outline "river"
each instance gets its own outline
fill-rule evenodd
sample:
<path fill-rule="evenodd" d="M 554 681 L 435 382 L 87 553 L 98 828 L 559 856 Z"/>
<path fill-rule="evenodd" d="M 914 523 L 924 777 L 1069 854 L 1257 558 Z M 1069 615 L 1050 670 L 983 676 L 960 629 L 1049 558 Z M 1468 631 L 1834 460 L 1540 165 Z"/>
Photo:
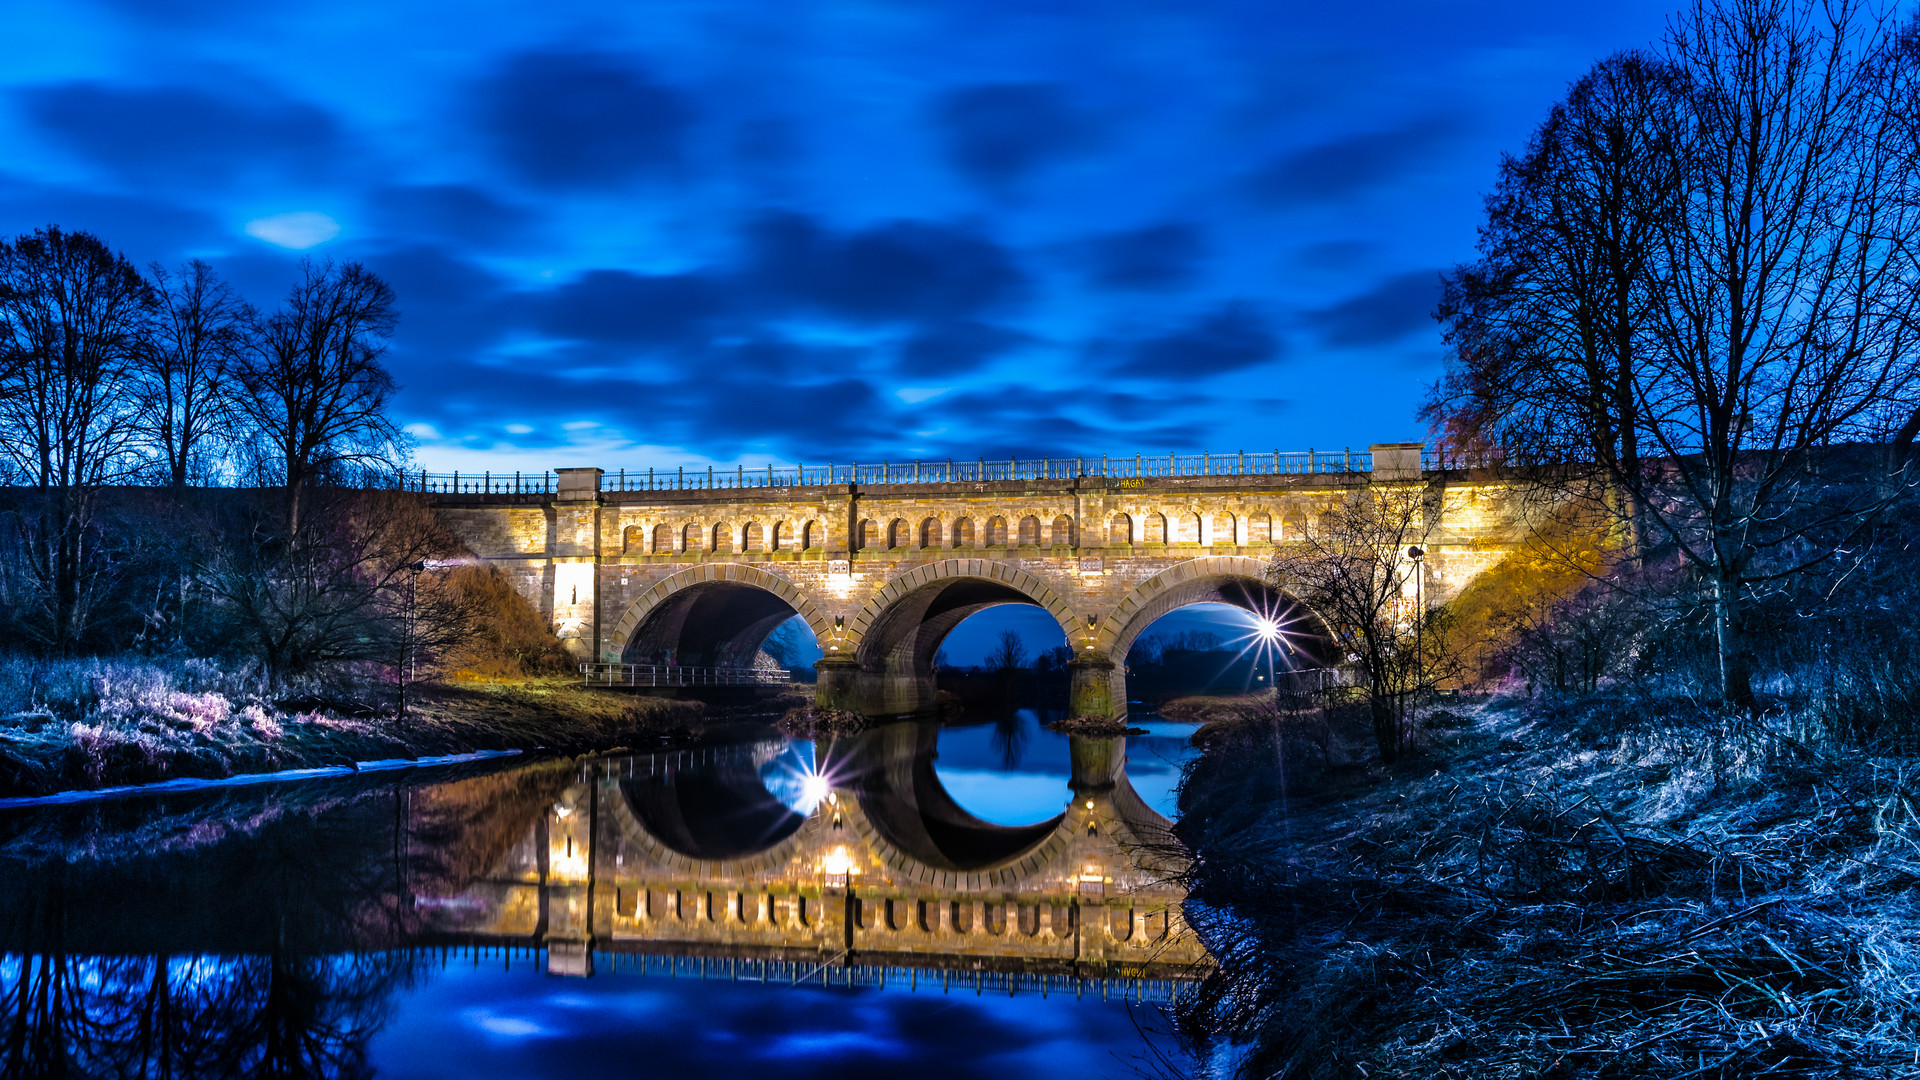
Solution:
<path fill-rule="evenodd" d="M 172 791 L 0 809 L 0 1075 L 378 1075 L 388 1077 L 647 1075 L 915 1076 L 1136 1075 L 1172 1049 L 1161 1010 L 1207 962 L 1180 917 L 1179 852 L 1165 831 L 1191 727 L 1147 719 L 1148 734 L 1122 739 L 1067 738 L 1024 711 L 993 725 L 904 724 L 813 742 L 743 727 L 690 746 L 572 760 L 503 761 Z"/>

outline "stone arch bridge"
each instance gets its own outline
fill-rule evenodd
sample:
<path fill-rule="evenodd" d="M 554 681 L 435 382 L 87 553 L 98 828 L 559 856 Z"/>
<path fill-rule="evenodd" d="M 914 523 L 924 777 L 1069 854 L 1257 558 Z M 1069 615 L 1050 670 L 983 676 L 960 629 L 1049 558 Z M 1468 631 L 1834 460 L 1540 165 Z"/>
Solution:
<path fill-rule="evenodd" d="M 419 900 L 434 932 L 449 940 L 544 944 L 558 972 L 582 975 L 593 950 L 970 970 L 1002 968 L 1088 977 L 1196 977 L 1209 960 L 1183 915 L 1185 855 L 1170 827 L 1127 781 L 1125 738 L 1070 737 L 1069 774 L 1059 814 L 1019 827 L 993 824 L 974 816 L 947 791 L 934 767 L 939 724 L 925 719 L 790 747 L 780 739 L 584 760 L 554 800 L 483 875 L 454 894 Z"/>
<path fill-rule="evenodd" d="M 1268 561 L 1351 489 L 1384 484 L 1438 491 L 1421 592 L 1429 603 L 1442 601 L 1512 548 L 1516 533 L 1502 477 L 1426 459 L 1416 444 L 1377 444 L 1361 455 L 1301 455 L 1209 456 L 1204 467 L 1142 461 L 1021 468 L 1022 463 L 884 471 L 801 470 L 721 476 L 730 486 L 691 486 L 684 475 L 615 479 L 601 469 L 564 469 L 549 489 L 530 494 L 521 482 L 454 483 L 430 498 L 477 555 L 505 569 L 580 660 L 708 667 L 746 666 L 774 627 L 796 614 L 805 619 L 823 652 L 818 692 L 821 704 L 872 714 L 912 714 L 934 702 L 933 661 L 942 638 L 968 616 L 994 604 L 1034 604 L 1055 617 L 1073 650 L 1071 707 L 1076 715 L 1120 715 L 1126 706 L 1125 659 L 1134 639 L 1157 618 L 1180 607 L 1214 600 L 1265 612 L 1288 624 L 1301 666 L 1326 662 L 1320 621 L 1263 579 Z"/>

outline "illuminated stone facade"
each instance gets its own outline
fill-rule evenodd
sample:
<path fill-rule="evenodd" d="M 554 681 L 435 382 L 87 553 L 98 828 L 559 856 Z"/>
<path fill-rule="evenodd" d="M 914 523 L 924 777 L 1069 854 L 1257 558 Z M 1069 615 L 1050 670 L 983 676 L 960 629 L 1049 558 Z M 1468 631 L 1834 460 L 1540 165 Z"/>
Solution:
<path fill-rule="evenodd" d="M 554 495 L 438 495 L 439 511 L 483 558 L 506 569 L 580 659 L 722 667 L 749 664 L 768 632 L 795 612 L 805 618 L 823 651 L 821 700 L 870 712 L 911 712 L 932 700 L 932 663 L 941 637 L 968 614 L 998 603 L 1037 604 L 1056 618 L 1075 654 L 1075 710 L 1111 714 L 1125 701 L 1124 658 L 1137 635 L 1168 610 L 1210 600 L 1257 607 L 1296 618 L 1302 643 L 1313 638 L 1314 620 L 1264 583 L 1264 571 L 1275 550 L 1298 538 L 1346 491 L 1373 484 L 1419 487 L 1439 496 L 1425 564 L 1427 602 L 1442 602 L 1512 549 L 1518 537 L 1504 479 L 1466 473 L 1422 474 L 1417 444 L 1374 446 L 1375 472 L 1106 478 L 633 491 L 602 490 L 600 470 L 564 470 Z"/>

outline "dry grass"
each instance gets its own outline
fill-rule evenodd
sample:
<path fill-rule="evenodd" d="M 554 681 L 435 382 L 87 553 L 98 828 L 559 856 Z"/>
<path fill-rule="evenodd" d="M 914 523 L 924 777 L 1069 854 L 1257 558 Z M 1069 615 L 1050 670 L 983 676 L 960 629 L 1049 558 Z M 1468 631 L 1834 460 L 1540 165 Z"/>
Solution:
<path fill-rule="evenodd" d="M 1819 759 L 1790 739 L 1761 730 L 1734 731 L 1700 716 L 1623 724 L 1616 718 L 1473 706 L 1438 751 L 1389 775 L 1363 769 L 1305 770 L 1272 725 L 1237 724 L 1211 746 L 1183 792 L 1182 835 L 1197 851 L 1189 913 L 1222 965 L 1180 1014 L 1185 1033 L 1208 1054 L 1233 1043 L 1244 1075 L 1290 1077 L 1815 1077 L 1919 1075 L 1920 898 L 1920 769 L 1911 762 Z"/>

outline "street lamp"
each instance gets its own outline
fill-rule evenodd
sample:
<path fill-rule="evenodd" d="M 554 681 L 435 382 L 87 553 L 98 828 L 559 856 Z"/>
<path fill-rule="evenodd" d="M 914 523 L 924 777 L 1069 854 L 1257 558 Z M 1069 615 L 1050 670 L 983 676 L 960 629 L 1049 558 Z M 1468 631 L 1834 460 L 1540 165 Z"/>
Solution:
<path fill-rule="evenodd" d="M 399 717 L 403 719 L 408 716 L 406 687 L 415 675 L 417 623 L 416 593 L 419 574 L 424 571 L 444 568 L 456 564 L 443 560 L 421 558 L 408 566 L 406 606 L 402 623 L 401 655 L 397 673 L 399 688 Z"/>
<path fill-rule="evenodd" d="M 1423 595 L 1424 581 L 1423 565 L 1424 551 L 1420 546 L 1408 546 L 1407 555 L 1414 565 L 1414 572 L 1416 599 L 1415 619 L 1416 637 L 1416 681 L 1413 704 L 1410 714 L 1410 721 L 1417 713 L 1418 697 L 1424 682 L 1424 651 L 1423 647 L 1424 603 Z"/>

